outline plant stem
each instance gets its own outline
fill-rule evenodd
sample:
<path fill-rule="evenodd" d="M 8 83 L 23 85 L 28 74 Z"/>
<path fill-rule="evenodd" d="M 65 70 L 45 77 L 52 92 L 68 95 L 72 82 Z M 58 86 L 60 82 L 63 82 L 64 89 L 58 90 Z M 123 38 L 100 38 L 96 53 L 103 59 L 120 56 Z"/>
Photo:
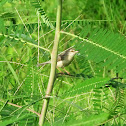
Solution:
<path fill-rule="evenodd" d="M 22 108 L 24 106 L 19 106 L 19 105 L 8 102 L 6 103 L 8 104 L 15 107 Z M 26 110 L 36 114 L 38 116 L 40 116 L 40 114 L 35 111 L 30 109 L 26 109 Z M 1 102 L 5 102 L 1 99 L 0 100 Z"/>
<path fill-rule="evenodd" d="M 56 27 L 55 36 L 53 48 L 51 56 L 51 70 L 48 84 L 46 93 L 45 97 L 50 96 L 50 95 L 52 91 L 54 82 L 55 82 L 56 68 L 57 60 L 58 44 L 60 36 L 60 31 L 61 21 L 62 5 L 62 0 L 57 0 L 58 5 L 57 8 L 57 12 Z M 47 110 L 49 102 L 50 99 L 48 98 L 49 99 L 44 99 L 43 105 L 41 113 L 39 120 L 39 126 L 42 126 L 43 125 Z"/>

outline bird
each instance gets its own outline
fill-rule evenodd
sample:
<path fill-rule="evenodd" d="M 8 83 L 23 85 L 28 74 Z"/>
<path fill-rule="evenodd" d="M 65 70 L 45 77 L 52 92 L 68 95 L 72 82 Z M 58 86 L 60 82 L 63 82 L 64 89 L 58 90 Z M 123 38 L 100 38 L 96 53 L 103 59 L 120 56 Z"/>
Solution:
<path fill-rule="evenodd" d="M 75 55 L 80 51 L 74 51 L 76 50 L 72 47 L 71 47 L 67 49 L 59 54 L 58 53 L 57 60 L 57 66 L 56 64 L 58 70 L 60 71 L 58 68 L 63 68 L 66 73 L 67 71 L 67 74 L 71 74 L 69 72 L 64 69 L 64 67 L 68 66 L 73 60 Z M 49 60 L 49 61 L 38 64 L 38 66 L 47 65 L 45 64 L 50 64 L 51 62 L 51 60 Z"/>

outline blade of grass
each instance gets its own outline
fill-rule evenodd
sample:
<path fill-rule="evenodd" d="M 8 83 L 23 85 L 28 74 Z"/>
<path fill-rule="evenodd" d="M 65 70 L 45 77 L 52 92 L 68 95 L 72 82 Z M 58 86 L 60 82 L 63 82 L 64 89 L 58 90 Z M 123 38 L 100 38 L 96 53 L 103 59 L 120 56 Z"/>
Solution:
<path fill-rule="evenodd" d="M 8 66 L 8 67 L 12 73 L 15 79 L 19 86 L 20 84 L 20 82 L 17 75 L 12 66 L 3 54 L 4 59 L 5 59 Z"/>

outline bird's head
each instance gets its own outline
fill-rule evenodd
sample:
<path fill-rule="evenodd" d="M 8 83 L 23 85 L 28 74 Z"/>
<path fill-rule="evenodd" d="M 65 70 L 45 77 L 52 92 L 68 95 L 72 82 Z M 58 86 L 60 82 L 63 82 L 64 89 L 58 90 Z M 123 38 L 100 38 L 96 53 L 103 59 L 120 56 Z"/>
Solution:
<path fill-rule="evenodd" d="M 73 56 L 80 51 L 76 51 L 74 50 L 76 49 L 72 48 L 67 51 L 67 55 L 72 56 Z"/>

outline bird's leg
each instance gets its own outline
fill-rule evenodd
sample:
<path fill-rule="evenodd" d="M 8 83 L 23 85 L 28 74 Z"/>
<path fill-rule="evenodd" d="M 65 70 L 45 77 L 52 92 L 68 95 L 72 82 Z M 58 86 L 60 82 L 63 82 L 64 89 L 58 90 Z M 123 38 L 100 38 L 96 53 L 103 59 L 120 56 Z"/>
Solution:
<path fill-rule="evenodd" d="M 58 66 L 57 68 L 62 75 L 63 73 L 59 68 Z"/>
<path fill-rule="evenodd" d="M 63 67 L 62 69 L 69 75 L 71 74 Z M 62 72 L 59 68 L 58 66 L 57 68 L 61 74 L 64 74 L 64 72 Z"/>
<path fill-rule="evenodd" d="M 70 74 L 64 67 L 63 69 L 69 76 Z"/>

